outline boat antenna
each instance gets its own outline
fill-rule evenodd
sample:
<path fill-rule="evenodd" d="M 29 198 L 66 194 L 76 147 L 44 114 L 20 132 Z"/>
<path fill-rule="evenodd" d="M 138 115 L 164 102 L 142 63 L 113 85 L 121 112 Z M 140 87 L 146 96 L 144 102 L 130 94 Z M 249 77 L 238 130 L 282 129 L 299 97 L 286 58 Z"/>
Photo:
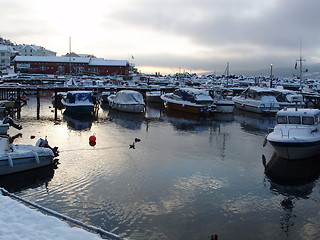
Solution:
<path fill-rule="evenodd" d="M 302 72 L 302 62 L 305 61 L 302 57 L 302 40 L 300 36 L 300 56 L 299 60 L 295 60 L 298 62 L 299 62 L 299 72 L 300 88 L 302 92 L 302 79 L 303 81 L 302 77 L 303 79 Z"/>

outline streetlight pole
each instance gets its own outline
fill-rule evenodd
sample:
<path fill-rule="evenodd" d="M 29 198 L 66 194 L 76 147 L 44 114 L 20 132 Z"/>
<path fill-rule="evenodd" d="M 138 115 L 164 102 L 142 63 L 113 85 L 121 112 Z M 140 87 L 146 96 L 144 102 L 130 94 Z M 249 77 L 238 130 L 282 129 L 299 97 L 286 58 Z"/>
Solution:
<path fill-rule="evenodd" d="M 273 65 L 271 62 L 270 67 L 270 72 L 271 70 L 270 75 L 270 87 L 272 87 L 273 73 Z"/>

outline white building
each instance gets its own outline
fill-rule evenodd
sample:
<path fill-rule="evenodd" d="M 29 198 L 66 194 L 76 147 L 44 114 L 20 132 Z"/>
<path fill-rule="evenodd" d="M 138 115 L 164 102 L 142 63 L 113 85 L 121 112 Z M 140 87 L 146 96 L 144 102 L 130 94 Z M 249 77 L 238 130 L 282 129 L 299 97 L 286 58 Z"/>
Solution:
<path fill-rule="evenodd" d="M 11 60 L 16 54 L 16 52 L 13 48 L 12 46 L 2 45 L 0 45 L 0 69 L 5 68 L 10 66 Z"/>
<path fill-rule="evenodd" d="M 33 45 L 29 45 L 22 44 L 14 46 L 14 49 L 18 52 L 20 56 L 56 56 L 56 52 L 51 51 L 44 48 L 44 47 Z"/>

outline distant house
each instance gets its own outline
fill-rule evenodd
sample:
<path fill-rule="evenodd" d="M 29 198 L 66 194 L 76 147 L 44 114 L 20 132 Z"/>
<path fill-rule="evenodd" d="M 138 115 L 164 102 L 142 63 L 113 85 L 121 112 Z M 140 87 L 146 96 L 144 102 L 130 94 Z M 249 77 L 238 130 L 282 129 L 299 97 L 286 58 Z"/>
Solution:
<path fill-rule="evenodd" d="M 16 51 L 18 52 L 20 56 L 56 56 L 56 52 L 51 51 L 44 48 L 44 47 L 33 45 L 29 45 L 22 44 L 14 46 L 13 46 Z"/>
<path fill-rule="evenodd" d="M 77 75 L 98 75 L 102 76 L 113 75 L 127 75 L 132 71 L 132 66 L 128 61 L 124 60 L 107 60 L 100 58 L 78 57 L 65 57 L 33 56 L 16 56 L 14 59 L 14 66 L 15 72 L 27 73 L 40 74 L 51 74 L 64 75 L 68 74 Z"/>
<path fill-rule="evenodd" d="M 1 70 L 3 68 L 9 67 L 11 63 L 11 61 L 16 54 L 17 54 L 15 50 L 14 50 L 12 46 L 2 45 L 0 45 L 0 66 Z"/>

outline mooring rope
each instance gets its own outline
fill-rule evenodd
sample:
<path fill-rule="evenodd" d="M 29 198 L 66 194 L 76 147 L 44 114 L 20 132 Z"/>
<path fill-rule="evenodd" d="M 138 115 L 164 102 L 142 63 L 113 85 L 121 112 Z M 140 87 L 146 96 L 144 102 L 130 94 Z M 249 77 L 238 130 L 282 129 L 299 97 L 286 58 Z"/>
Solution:
<path fill-rule="evenodd" d="M 107 149 L 122 148 L 127 148 L 127 146 L 125 145 L 120 145 L 122 146 L 118 146 L 102 147 L 98 147 L 86 148 L 70 149 L 59 149 L 59 153 L 62 152 L 70 152 L 77 151 L 75 152 L 82 151 L 89 151 L 102 150 Z M 129 147 L 129 144 L 128 145 Z"/>
<path fill-rule="evenodd" d="M 70 222 L 74 224 L 90 230 L 95 232 L 101 235 L 103 235 L 113 239 L 120 240 L 128 240 L 117 235 L 97 227 L 90 225 L 88 225 L 82 222 L 65 215 L 59 213 L 55 211 L 42 206 L 35 203 L 22 198 L 14 194 L 9 192 L 3 188 L 0 188 L 0 192 L 1 191 L 3 196 L 8 196 L 12 198 L 16 199 L 28 205 L 30 205 L 36 208 L 52 215 L 59 218 Z"/>

